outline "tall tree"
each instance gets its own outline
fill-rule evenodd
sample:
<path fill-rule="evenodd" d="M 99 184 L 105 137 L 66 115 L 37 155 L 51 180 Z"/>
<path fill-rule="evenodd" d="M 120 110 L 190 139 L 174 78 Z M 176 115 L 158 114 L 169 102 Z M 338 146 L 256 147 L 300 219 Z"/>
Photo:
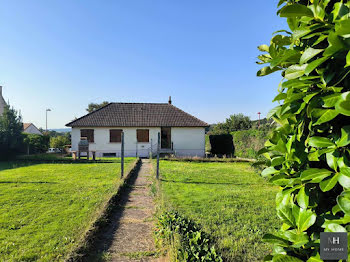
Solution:
<path fill-rule="evenodd" d="M 90 113 L 96 110 L 109 104 L 109 102 L 105 101 L 101 102 L 103 103 L 92 103 L 88 104 L 88 108 L 85 110 L 88 111 Z"/>
<path fill-rule="evenodd" d="M 9 107 L 9 105 L 5 105 L 4 112 L 0 117 L 0 160 L 8 159 L 15 156 L 15 155 L 20 153 L 21 148 L 23 144 L 23 138 L 22 134 L 23 128 L 22 118 L 15 109 Z"/>
<path fill-rule="evenodd" d="M 234 131 L 241 130 L 246 130 L 251 128 L 252 126 L 252 122 L 249 117 L 244 115 L 241 113 L 238 114 L 230 115 L 231 116 L 224 121 L 226 122 L 216 124 L 211 131 L 214 134 L 228 134 Z"/>
<path fill-rule="evenodd" d="M 278 233 L 264 235 L 265 241 L 273 243 L 274 247 L 272 255 L 267 256 L 264 261 L 297 261 L 320 262 L 320 232 L 350 232 L 350 220 L 350 2 L 344 1 L 316 0 L 310 1 L 280 0 L 278 15 L 287 18 L 290 31 L 280 30 L 271 40 L 270 45 L 263 45 L 258 48 L 265 53 L 259 56 L 260 64 L 269 64 L 258 72 L 258 76 L 263 76 L 282 69 L 283 80 L 274 101 L 280 101 L 280 105 L 271 110 L 269 114 L 279 125 L 273 132 L 270 138 L 260 152 L 267 158 L 268 167 L 261 174 L 281 188 L 276 198 L 277 214 L 283 224 Z"/>

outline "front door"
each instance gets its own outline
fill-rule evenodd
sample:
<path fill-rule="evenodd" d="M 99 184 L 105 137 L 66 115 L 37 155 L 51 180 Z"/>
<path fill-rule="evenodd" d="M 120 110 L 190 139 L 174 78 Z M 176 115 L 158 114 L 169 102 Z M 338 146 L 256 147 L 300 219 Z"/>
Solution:
<path fill-rule="evenodd" d="M 164 149 L 171 149 L 171 128 L 169 127 L 161 127 L 161 148 Z"/>

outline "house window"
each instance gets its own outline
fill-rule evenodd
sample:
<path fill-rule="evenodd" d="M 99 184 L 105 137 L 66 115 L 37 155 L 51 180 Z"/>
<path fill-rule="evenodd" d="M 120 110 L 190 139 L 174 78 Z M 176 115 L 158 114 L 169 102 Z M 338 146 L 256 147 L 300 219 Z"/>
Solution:
<path fill-rule="evenodd" d="M 122 130 L 120 129 L 111 129 L 110 132 L 110 143 L 120 143 L 121 141 L 121 136 Z"/>
<path fill-rule="evenodd" d="M 80 136 L 82 137 L 86 137 L 87 139 L 90 143 L 94 143 L 94 129 L 81 129 L 80 132 L 81 133 Z"/>
<path fill-rule="evenodd" d="M 137 129 L 137 142 L 149 142 L 149 129 Z"/>

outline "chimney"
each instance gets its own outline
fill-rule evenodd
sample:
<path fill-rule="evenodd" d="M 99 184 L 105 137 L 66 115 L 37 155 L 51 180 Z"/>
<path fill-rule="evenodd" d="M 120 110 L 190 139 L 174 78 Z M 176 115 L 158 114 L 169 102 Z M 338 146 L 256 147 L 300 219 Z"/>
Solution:
<path fill-rule="evenodd" d="M 168 104 L 172 104 L 171 96 L 169 96 L 169 99 Z"/>
<path fill-rule="evenodd" d="M 2 86 L 0 86 L 0 97 L 2 94 Z"/>

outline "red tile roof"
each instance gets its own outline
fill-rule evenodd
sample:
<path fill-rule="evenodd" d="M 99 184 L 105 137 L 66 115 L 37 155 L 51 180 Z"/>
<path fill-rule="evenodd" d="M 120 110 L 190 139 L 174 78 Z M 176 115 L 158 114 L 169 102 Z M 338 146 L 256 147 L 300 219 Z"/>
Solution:
<path fill-rule="evenodd" d="M 172 105 L 168 103 L 111 103 L 95 111 L 66 124 L 66 126 L 73 127 L 159 127 L 163 126 L 174 127 L 206 127 L 208 124 Z"/>

